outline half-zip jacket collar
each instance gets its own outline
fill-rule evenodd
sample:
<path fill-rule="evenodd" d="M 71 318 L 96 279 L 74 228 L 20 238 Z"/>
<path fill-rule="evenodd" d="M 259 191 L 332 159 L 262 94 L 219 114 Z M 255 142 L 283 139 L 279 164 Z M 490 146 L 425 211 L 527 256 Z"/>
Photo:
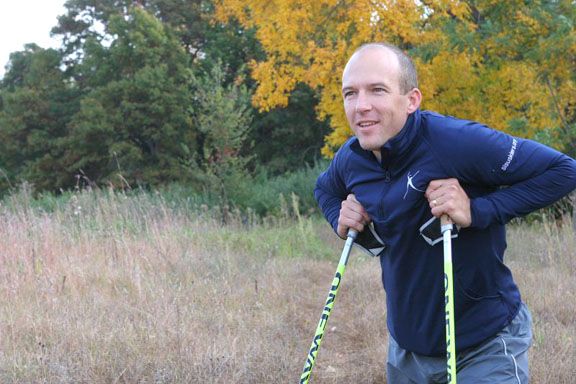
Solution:
<path fill-rule="evenodd" d="M 384 166 L 384 160 L 392 161 L 402 156 L 415 144 L 420 122 L 420 109 L 409 115 L 405 124 L 398 134 L 389 140 L 381 147 L 382 158 L 382 162 Z"/>
<path fill-rule="evenodd" d="M 398 134 L 386 142 L 381 148 L 381 165 L 384 169 L 389 168 L 391 162 L 407 153 L 417 141 L 417 137 L 421 118 L 421 111 L 419 109 L 409 115 L 405 124 Z M 376 158 L 371 151 L 362 149 L 359 144 L 358 139 L 351 145 L 351 149 L 358 154 L 366 158 L 370 158 L 376 161 Z"/>

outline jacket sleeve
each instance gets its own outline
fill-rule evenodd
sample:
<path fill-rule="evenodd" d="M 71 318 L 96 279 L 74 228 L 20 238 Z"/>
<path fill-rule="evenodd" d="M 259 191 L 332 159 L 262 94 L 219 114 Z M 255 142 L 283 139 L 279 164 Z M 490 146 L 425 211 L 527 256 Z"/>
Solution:
<path fill-rule="evenodd" d="M 494 223 L 504 224 L 513 218 L 525 215 L 538 209 L 550 205 L 576 188 L 576 161 L 569 157 L 551 148 L 537 142 L 511 136 L 475 123 L 468 123 L 455 139 L 457 145 L 452 145 L 450 150 L 445 148 L 451 155 L 447 157 L 449 162 L 444 161 L 445 166 L 462 182 L 474 185 L 485 185 L 496 187 L 495 191 L 486 195 L 471 199 L 472 228 L 485 228 Z"/>
<path fill-rule="evenodd" d="M 346 199 L 350 191 L 345 181 L 345 175 L 350 171 L 346 169 L 346 163 L 345 159 L 347 155 L 345 146 L 336 155 L 326 171 L 321 174 L 317 180 L 314 192 L 315 197 L 323 214 L 332 227 L 336 234 L 342 201 Z M 387 246 L 377 233 L 373 223 L 371 223 L 359 234 L 354 243 L 354 245 L 366 253 L 371 256 L 380 256 Z"/>
<path fill-rule="evenodd" d="M 327 170 L 320 175 L 317 180 L 314 192 L 315 198 L 323 214 L 332 227 L 335 232 L 337 231 L 338 219 L 342 201 L 347 198 L 348 192 L 342 176 L 343 173 L 341 167 L 343 167 L 342 154 L 340 150 L 331 162 Z"/>

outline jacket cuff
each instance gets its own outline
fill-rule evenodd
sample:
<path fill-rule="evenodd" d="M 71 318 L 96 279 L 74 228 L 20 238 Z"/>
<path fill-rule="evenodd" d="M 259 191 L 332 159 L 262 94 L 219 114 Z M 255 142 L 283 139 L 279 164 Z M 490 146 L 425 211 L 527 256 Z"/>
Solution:
<path fill-rule="evenodd" d="M 470 204 L 471 212 L 471 220 L 472 218 L 471 227 L 473 228 L 484 229 L 493 223 L 496 213 L 495 208 L 492 202 L 486 198 L 480 197 L 472 199 Z"/>

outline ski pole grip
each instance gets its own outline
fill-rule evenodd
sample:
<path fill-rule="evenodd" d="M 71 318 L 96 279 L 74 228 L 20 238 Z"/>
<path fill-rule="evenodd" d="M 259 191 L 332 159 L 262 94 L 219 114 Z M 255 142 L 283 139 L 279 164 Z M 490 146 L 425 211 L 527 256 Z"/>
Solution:
<path fill-rule="evenodd" d="M 451 219 L 448 215 L 445 214 L 441 216 L 441 225 L 443 226 L 452 224 L 452 220 Z"/>
<path fill-rule="evenodd" d="M 442 215 L 440 220 L 441 224 L 441 233 L 443 233 L 449 230 L 451 231 L 453 228 L 453 223 L 450 217 L 446 214 Z"/>

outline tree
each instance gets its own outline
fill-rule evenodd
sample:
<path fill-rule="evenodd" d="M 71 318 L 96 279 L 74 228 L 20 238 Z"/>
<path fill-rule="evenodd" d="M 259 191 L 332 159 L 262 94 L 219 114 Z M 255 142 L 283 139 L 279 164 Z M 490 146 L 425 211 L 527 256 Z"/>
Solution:
<path fill-rule="evenodd" d="M 443 28 L 449 45 L 459 58 L 467 57 L 469 65 L 457 67 L 464 60 L 454 60 L 450 51 L 437 52 L 434 58 L 423 65 L 426 71 L 436 73 L 426 84 L 425 92 L 433 97 L 426 106 L 444 112 L 463 113 L 471 118 L 516 135 L 539 139 L 566 151 L 574 150 L 574 131 L 570 132 L 570 121 L 574 122 L 574 105 L 576 96 L 573 70 L 576 48 L 576 36 L 574 30 L 576 11 L 571 1 L 468 1 L 469 15 L 466 20 L 467 27 L 462 23 L 449 22 Z M 452 75 L 443 77 L 433 66 L 451 68 Z M 452 99 L 461 103 L 458 110 Z"/>
<path fill-rule="evenodd" d="M 156 185 L 179 181 L 190 181 L 199 186 L 216 185 L 246 174 L 242 168 L 247 163 L 239 153 L 250 127 L 250 115 L 247 91 L 242 87 L 233 83 L 227 84 L 223 66 L 215 61 L 209 70 L 202 66 L 193 66 L 192 59 L 174 31 L 142 7 L 132 7 L 125 13 L 109 14 L 105 33 L 114 37 L 107 47 L 104 39 L 89 35 L 84 42 L 82 60 L 74 65 L 74 73 L 88 91 L 82 100 L 80 111 L 71 120 L 65 160 L 68 170 L 94 182 L 125 183 L 141 185 Z M 224 198 L 227 188 L 219 188 Z"/>
<path fill-rule="evenodd" d="M 495 128 L 528 137 L 545 132 L 556 146 L 574 141 L 566 138 L 556 140 L 561 134 L 574 136 L 574 53 L 576 49 L 573 26 L 576 20 L 573 2 L 569 0 L 547 1 L 471 1 L 441 0 L 417 2 L 409 0 L 375 2 L 367 0 L 352 1 L 340 0 L 296 1 L 218 0 L 217 15 L 221 21 L 236 17 L 245 28 L 257 28 L 256 35 L 267 54 L 266 59 L 251 62 L 252 75 L 259 84 L 252 102 L 263 110 L 283 106 L 299 82 L 321 91 L 317 117 L 330 120 L 332 131 L 327 137 L 323 153 L 330 156 L 350 135 L 341 104 L 340 77 L 345 61 L 360 44 L 372 41 L 388 41 L 398 45 L 414 57 L 422 80 L 420 85 L 426 98 L 423 107 L 484 122 Z"/>
<path fill-rule="evenodd" d="M 327 122 L 318 120 L 315 114 L 315 107 L 318 103 L 317 93 L 304 84 L 298 84 L 291 94 L 288 103 L 285 107 L 277 107 L 267 112 L 258 113 L 254 121 L 253 135 L 249 136 L 254 142 L 254 149 L 259 165 L 266 169 L 269 174 L 280 174 L 301 169 L 305 166 L 313 166 L 320 156 L 320 151 L 323 145 L 324 136 L 329 133 L 329 126 Z"/>
<path fill-rule="evenodd" d="M 15 54 L 0 90 L 0 123 L 2 174 L 14 181 L 26 179 L 34 182 L 36 188 L 54 190 L 76 186 L 78 179 L 98 184 L 103 182 L 151 185 L 176 181 L 189 181 L 201 187 L 214 175 L 245 176 L 256 167 L 258 161 L 277 173 L 298 168 L 304 163 L 313 163 L 327 125 L 314 120 L 313 113 L 317 100 L 313 89 L 303 86 L 294 94 L 288 107 L 257 114 L 246 103 L 255 83 L 249 76 L 247 61 L 266 58 L 253 29 L 243 27 L 236 21 L 225 23 L 215 20 L 212 0 L 68 0 L 65 5 L 67 12 L 52 31 L 64 39 L 61 51 L 30 48 L 25 52 Z M 218 131 L 223 137 L 213 136 Z"/>
<path fill-rule="evenodd" d="M 233 21 L 227 24 L 216 22 L 213 17 L 214 7 L 211 0 L 68 0 L 65 5 L 67 13 L 59 17 L 59 23 L 51 32 L 62 36 L 68 65 L 72 68 L 84 59 L 84 47 L 89 38 L 105 46 L 115 39 L 109 28 L 110 19 L 119 15 L 126 16 L 133 7 L 142 9 L 155 17 L 178 38 L 185 51 L 190 57 L 191 62 L 207 69 L 217 62 L 224 63 L 223 68 L 227 71 L 226 82 L 237 82 L 237 76 L 246 77 L 245 64 L 249 59 L 256 57 L 262 58 L 263 54 L 252 31 L 244 29 Z M 77 76 L 77 82 L 82 78 Z"/>
<path fill-rule="evenodd" d="M 217 194 L 220 200 L 226 203 L 232 198 L 243 194 L 237 187 L 247 184 L 239 182 L 248 175 L 245 169 L 252 156 L 242 155 L 242 150 L 246 143 L 252 117 L 248 92 L 245 87 L 232 84 L 226 85 L 224 70 L 217 64 L 206 73 L 196 79 L 193 89 L 194 96 L 194 120 L 199 132 L 199 138 L 201 158 L 200 165 L 203 171 L 204 190 Z"/>
<path fill-rule="evenodd" d="M 32 183 L 38 188 L 43 189 L 49 186 L 56 189 L 69 184 L 71 179 L 62 173 L 63 167 L 61 160 L 62 150 L 59 143 L 67 134 L 67 125 L 74 113 L 78 110 L 77 89 L 66 81 L 59 67 L 61 56 L 58 51 L 51 49 L 43 49 L 34 44 L 25 45 L 25 50 L 11 54 L 7 72 L 0 83 L 0 162 L 10 183 L 16 183 L 26 180 Z M 3 179 L 2 190 L 7 187 L 8 181 Z"/>
<path fill-rule="evenodd" d="M 214 7 L 212 1 L 204 0 L 190 1 L 174 0 L 120 1 L 70 0 L 66 4 L 69 13 L 59 18 L 59 25 L 52 31 L 65 37 L 65 51 L 68 58 L 69 73 L 83 89 L 96 88 L 107 83 L 109 77 L 102 71 L 98 75 L 86 72 L 86 66 L 78 65 L 86 60 L 85 45 L 106 47 L 113 39 L 114 34 L 109 29 L 110 19 L 115 15 L 125 15 L 136 4 L 155 16 L 177 37 L 190 59 L 190 66 L 198 74 L 207 75 L 215 65 L 224 71 L 223 86 L 244 84 L 249 92 L 253 92 L 255 82 L 250 78 L 247 63 L 253 59 L 264 60 L 265 54 L 256 38 L 254 29 L 242 27 L 235 19 L 225 24 L 214 18 Z M 310 164 L 314 161 L 323 142 L 323 136 L 327 131 L 327 124 L 315 120 L 314 111 L 317 100 L 313 91 L 306 87 L 302 87 L 288 106 L 265 113 L 253 113 L 253 128 L 248 132 L 246 140 L 254 143 L 250 150 L 254 156 L 254 164 L 264 165 L 275 173 L 299 168 L 303 162 Z M 282 143 L 270 143 L 270 137 L 278 138 Z M 299 153 L 303 146 L 306 150 L 303 156 Z"/>
<path fill-rule="evenodd" d="M 188 57 L 176 37 L 153 16 L 142 9 L 136 7 L 129 10 L 127 15 L 112 15 L 107 29 L 115 38 L 107 48 L 95 37 L 88 37 L 84 45 L 85 57 L 75 70 L 83 79 L 84 85 L 93 89 L 82 99 L 80 111 L 75 115 L 70 124 L 70 133 L 66 140 L 67 146 L 65 161 L 69 172 L 80 173 L 88 179 L 99 182 L 106 181 L 118 184 L 124 182 L 147 185 L 174 181 L 182 178 L 183 164 L 196 153 L 196 131 L 189 108 L 192 103 L 192 94 L 189 87 L 192 76 Z M 183 145 L 188 147 L 188 151 L 183 151 Z"/>
<path fill-rule="evenodd" d="M 541 123 L 549 119 L 547 125 L 532 121 L 512 121 L 512 123 L 530 125 L 537 128 L 534 136 L 571 154 L 576 157 L 576 74 L 574 70 L 576 61 L 576 9 L 574 1 L 566 0 L 550 1 L 508 2 L 501 4 L 494 2 L 488 6 L 478 2 L 473 2 L 473 10 L 486 15 L 485 20 L 479 24 L 489 37 L 484 44 L 485 50 L 502 62 L 524 63 L 531 68 L 534 85 L 542 92 L 534 93 L 526 101 L 526 108 L 535 109 L 532 105 L 538 105 L 536 101 L 541 96 L 541 116 L 536 116 Z M 532 89 L 527 89 L 524 93 L 532 93 Z M 518 87 L 514 90 L 518 92 L 522 89 Z"/>

